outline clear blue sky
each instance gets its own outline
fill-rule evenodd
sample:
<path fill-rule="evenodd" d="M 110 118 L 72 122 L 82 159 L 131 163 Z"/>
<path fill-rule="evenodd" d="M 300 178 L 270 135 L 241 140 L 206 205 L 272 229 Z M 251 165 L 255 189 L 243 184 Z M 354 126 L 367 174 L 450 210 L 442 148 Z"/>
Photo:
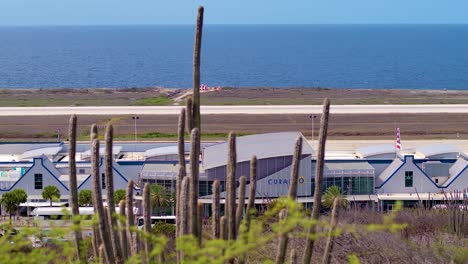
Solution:
<path fill-rule="evenodd" d="M 27 0 L 0 0 L 0 25 L 103 25 L 126 24 L 193 24 L 197 6 L 204 5 L 206 9 L 205 23 L 210 24 L 288 24 L 375 23 L 468 23 L 468 0 L 229 0 L 216 0 L 204 1 L 182 0 Z"/>

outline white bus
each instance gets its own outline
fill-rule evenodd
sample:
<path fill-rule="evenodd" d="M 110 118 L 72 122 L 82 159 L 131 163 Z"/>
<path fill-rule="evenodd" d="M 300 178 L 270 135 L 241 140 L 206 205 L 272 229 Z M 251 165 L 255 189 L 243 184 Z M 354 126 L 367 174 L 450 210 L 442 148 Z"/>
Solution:
<path fill-rule="evenodd" d="M 170 224 L 176 224 L 176 216 L 151 216 L 151 224 L 152 228 L 157 222 L 164 222 Z M 137 223 L 138 228 L 142 229 L 144 225 L 144 219 L 143 217 L 139 217 Z"/>
<path fill-rule="evenodd" d="M 35 219 L 42 220 L 60 220 L 65 216 L 66 216 L 70 217 L 72 213 L 71 207 L 36 207 L 31 213 L 31 214 Z M 79 211 L 80 215 L 83 215 L 91 217 L 94 213 L 94 208 L 92 207 L 79 207 Z M 133 209 L 135 215 L 138 214 L 138 208 L 134 207 Z M 116 206 L 116 213 L 120 213 L 120 208 Z"/>

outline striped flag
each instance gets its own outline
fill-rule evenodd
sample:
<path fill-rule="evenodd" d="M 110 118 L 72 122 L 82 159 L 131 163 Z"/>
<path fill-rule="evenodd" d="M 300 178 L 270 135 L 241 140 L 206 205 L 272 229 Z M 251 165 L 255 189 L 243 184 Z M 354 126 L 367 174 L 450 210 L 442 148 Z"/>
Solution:
<path fill-rule="evenodd" d="M 400 129 L 398 126 L 396 129 L 396 148 L 397 150 L 401 150 L 402 148 L 400 134 Z"/>

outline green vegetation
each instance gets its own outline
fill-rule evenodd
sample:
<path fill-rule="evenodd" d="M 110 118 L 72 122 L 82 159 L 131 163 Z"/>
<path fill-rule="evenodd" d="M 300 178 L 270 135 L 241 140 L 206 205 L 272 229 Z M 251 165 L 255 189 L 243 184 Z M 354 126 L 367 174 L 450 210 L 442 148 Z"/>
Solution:
<path fill-rule="evenodd" d="M 81 190 L 78 195 L 78 204 L 81 206 L 89 206 L 93 204 L 92 195 L 92 191 L 90 190 Z"/>
<path fill-rule="evenodd" d="M 11 222 L 12 214 L 16 212 L 17 212 L 19 205 L 27 201 L 27 192 L 22 189 L 15 189 L 15 190 L 8 192 L 4 193 L 1 197 L 0 202 L 3 206 L 5 211 L 9 213 L 10 215 L 10 224 Z"/>
<path fill-rule="evenodd" d="M 159 96 L 157 97 L 153 97 L 149 98 L 139 99 L 131 104 L 131 105 L 140 106 L 158 106 L 169 105 L 173 104 L 173 100 L 167 97 L 163 96 Z"/>
<path fill-rule="evenodd" d="M 120 201 L 125 200 L 125 197 L 126 193 L 124 189 L 119 189 L 115 191 L 114 196 L 114 200 L 117 205 L 118 203 L 119 205 Z"/>
<path fill-rule="evenodd" d="M 52 201 L 55 200 L 59 200 L 61 195 L 60 192 L 60 191 L 57 187 L 52 185 L 49 185 L 45 187 L 42 193 L 42 197 L 50 201 L 50 206 L 52 206 Z"/>

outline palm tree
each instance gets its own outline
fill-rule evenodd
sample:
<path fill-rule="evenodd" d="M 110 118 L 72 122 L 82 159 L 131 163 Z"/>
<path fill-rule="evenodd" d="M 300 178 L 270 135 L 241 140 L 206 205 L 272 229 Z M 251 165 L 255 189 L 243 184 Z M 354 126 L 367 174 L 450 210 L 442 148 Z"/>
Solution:
<path fill-rule="evenodd" d="M 42 197 L 45 199 L 51 200 L 50 201 L 50 206 L 52 206 L 52 201 L 55 199 L 60 199 L 61 193 L 60 195 L 60 191 L 56 186 L 50 185 L 49 185 L 45 187 L 42 193 Z"/>
<path fill-rule="evenodd" d="M 335 198 L 339 198 L 339 201 L 338 206 L 344 208 L 346 208 L 348 204 L 348 200 L 343 197 L 340 187 L 334 185 L 327 188 L 323 195 L 323 199 L 322 204 L 325 208 L 331 208 L 335 199 Z"/>
<path fill-rule="evenodd" d="M 160 213 L 161 208 L 169 205 L 170 196 L 164 187 L 160 185 L 155 184 L 151 184 L 150 187 L 150 201 L 152 209 L 156 209 L 157 213 Z"/>
<path fill-rule="evenodd" d="M 5 210 L 9 213 L 10 223 L 11 224 L 12 213 L 17 212 L 18 214 L 19 205 L 27 201 L 27 193 L 22 189 L 16 189 L 14 190 L 3 194 L 0 200 L 0 203 L 4 206 Z"/>

